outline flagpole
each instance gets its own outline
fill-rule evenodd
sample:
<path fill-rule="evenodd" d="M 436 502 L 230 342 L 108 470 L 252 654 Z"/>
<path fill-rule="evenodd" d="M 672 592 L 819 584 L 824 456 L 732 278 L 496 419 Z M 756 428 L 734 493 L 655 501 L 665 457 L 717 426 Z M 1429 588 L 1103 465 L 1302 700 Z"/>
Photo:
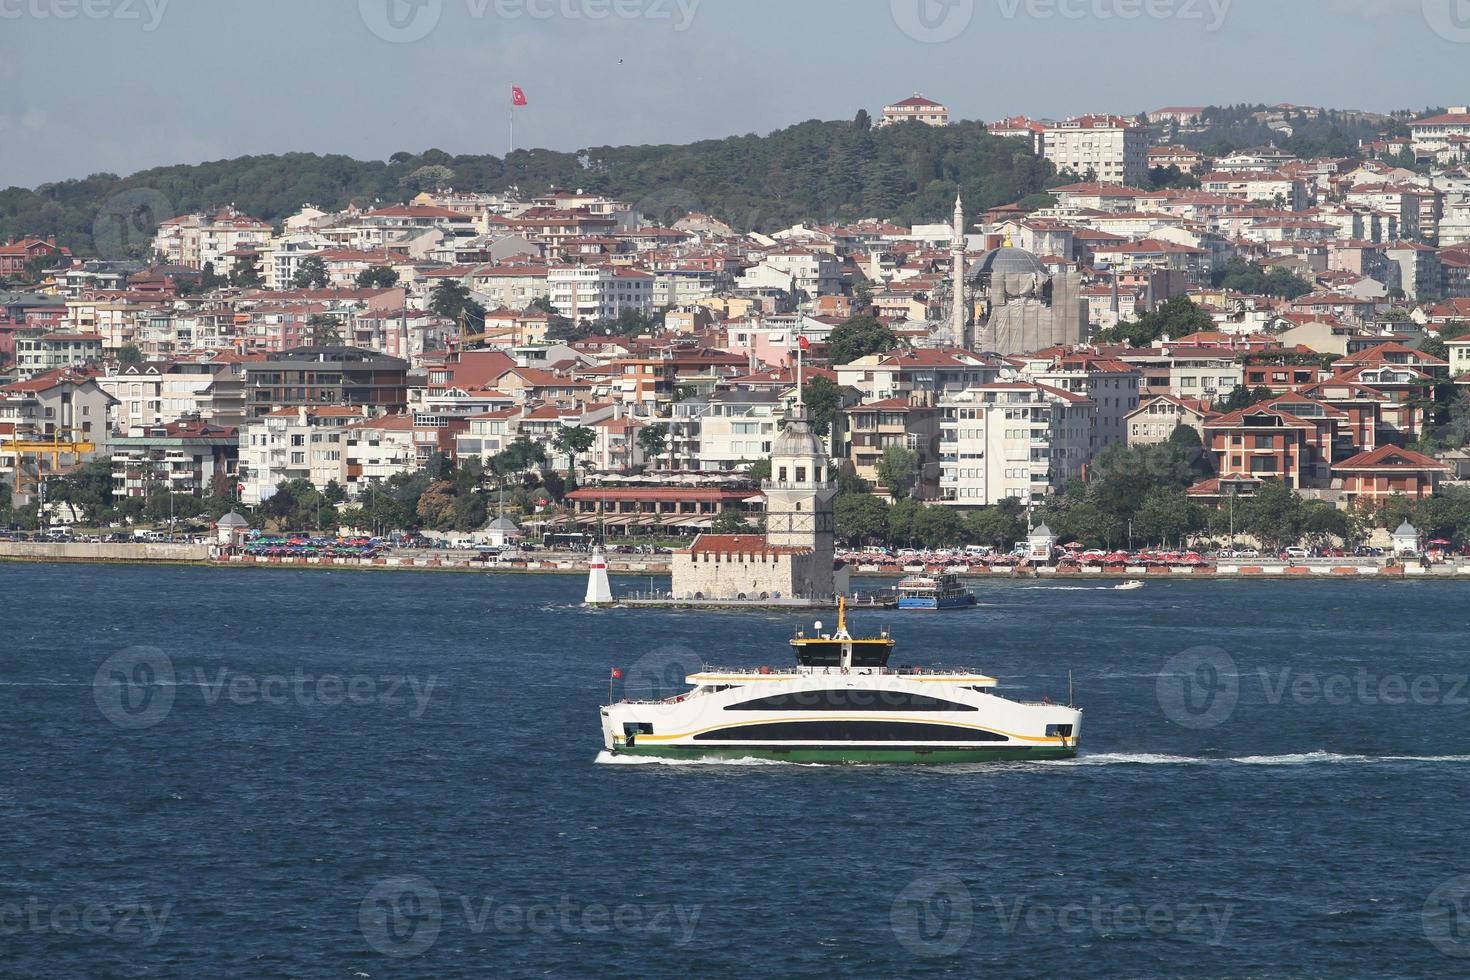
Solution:
<path fill-rule="evenodd" d="M 509 148 L 507 154 L 507 159 L 513 153 L 514 149 L 513 123 L 514 117 L 514 105 L 513 102 L 508 112 Z"/>

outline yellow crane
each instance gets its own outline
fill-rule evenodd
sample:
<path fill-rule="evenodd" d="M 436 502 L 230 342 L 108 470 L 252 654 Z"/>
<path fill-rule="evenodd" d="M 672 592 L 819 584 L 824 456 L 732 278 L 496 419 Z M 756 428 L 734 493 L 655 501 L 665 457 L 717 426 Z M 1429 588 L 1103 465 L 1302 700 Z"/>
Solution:
<path fill-rule="evenodd" d="M 60 469 L 62 455 L 78 455 L 96 452 L 96 445 L 88 440 L 70 437 L 80 434 L 80 430 L 68 427 L 54 429 L 46 438 L 25 438 L 17 436 L 7 443 L 0 444 L 15 455 L 15 491 L 21 491 L 25 457 L 32 456 L 37 458 L 37 482 L 45 477 L 44 461 L 49 455 L 53 472 Z"/>

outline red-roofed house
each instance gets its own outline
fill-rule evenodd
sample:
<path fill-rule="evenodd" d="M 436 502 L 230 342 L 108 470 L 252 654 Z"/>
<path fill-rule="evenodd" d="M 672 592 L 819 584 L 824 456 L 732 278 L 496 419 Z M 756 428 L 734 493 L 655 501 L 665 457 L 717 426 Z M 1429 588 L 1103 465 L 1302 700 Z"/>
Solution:
<path fill-rule="evenodd" d="M 944 126 L 949 124 L 949 110 L 943 105 L 916 93 L 912 96 L 884 107 L 878 126 L 883 126 L 910 121 L 915 121 L 936 126 Z"/>
<path fill-rule="evenodd" d="M 1341 479 L 1344 500 L 1349 504 L 1360 503 L 1377 504 L 1392 496 L 1401 495 L 1414 499 L 1423 499 L 1432 495 L 1441 478 L 1450 470 L 1448 466 L 1422 454 L 1387 444 L 1371 452 L 1360 453 L 1333 465 L 1333 475 Z"/>

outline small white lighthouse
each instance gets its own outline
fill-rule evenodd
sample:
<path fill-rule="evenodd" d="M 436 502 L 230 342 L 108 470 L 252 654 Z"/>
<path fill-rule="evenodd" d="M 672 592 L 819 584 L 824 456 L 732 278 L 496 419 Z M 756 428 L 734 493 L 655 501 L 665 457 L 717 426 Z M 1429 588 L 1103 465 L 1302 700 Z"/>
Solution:
<path fill-rule="evenodd" d="M 613 602 L 606 568 L 606 560 L 601 548 L 597 545 L 592 553 L 584 604 L 593 607 L 609 605 Z"/>

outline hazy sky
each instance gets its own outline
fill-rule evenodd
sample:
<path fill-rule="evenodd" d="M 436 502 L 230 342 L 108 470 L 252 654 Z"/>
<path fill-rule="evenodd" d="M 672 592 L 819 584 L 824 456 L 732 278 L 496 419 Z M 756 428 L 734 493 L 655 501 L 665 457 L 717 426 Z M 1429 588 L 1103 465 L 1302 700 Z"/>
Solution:
<path fill-rule="evenodd" d="M 0 0 L 0 186 L 268 152 L 310 150 L 381 159 L 400 149 L 504 153 L 510 84 L 519 84 L 529 98 L 515 118 L 516 145 L 571 149 L 616 143 L 675 142 L 774 129 L 809 118 L 844 118 L 918 91 L 944 102 L 961 118 L 992 119 L 1019 113 L 1057 117 L 1087 111 L 1135 112 L 1165 105 L 1263 101 L 1378 109 L 1466 103 L 1470 97 L 1470 0 Z"/>

